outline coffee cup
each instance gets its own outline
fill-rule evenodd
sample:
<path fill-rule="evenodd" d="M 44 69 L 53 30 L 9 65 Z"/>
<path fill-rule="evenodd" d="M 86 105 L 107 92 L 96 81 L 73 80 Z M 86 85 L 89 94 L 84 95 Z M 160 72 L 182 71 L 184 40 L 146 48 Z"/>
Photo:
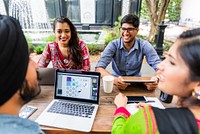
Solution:
<path fill-rule="evenodd" d="M 105 93 L 111 93 L 113 89 L 114 77 L 112 76 L 104 76 L 103 79 L 103 89 Z"/>

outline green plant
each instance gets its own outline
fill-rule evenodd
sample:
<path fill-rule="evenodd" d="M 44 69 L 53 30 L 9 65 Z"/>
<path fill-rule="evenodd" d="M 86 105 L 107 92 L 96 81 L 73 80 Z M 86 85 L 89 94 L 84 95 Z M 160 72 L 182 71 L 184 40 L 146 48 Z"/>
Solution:
<path fill-rule="evenodd" d="M 88 44 L 87 46 L 89 50 L 90 55 L 95 55 L 99 53 L 100 51 L 100 49 L 97 44 Z"/>
<path fill-rule="evenodd" d="M 98 40 L 100 35 L 100 33 L 99 33 L 95 35 L 95 40 Z"/>
<path fill-rule="evenodd" d="M 169 2 L 168 11 L 167 9 L 168 13 L 168 14 L 167 18 L 171 21 L 174 22 L 179 20 L 180 17 L 181 5 L 182 0 L 173 0 L 172 2 L 172 0 Z"/>
<path fill-rule="evenodd" d="M 140 13 L 141 17 L 141 18 L 149 20 L 149 16 L 147 8 L 146 1 L 144 0 L 142 0 L 141 9 Z"/>
<path fill-rule="evenodd" d="M 35 53 L 39 54 L 43 54 L 42 53 L 45 47 L 45 45 L 38 45 L 33 47 Z"/>
<path fill-rule="evenodd" d="M 137 34 L 136 37 L 139 38 L 146 40 L 147 38 L 147 36 L 145 36 Z"/>
<path fill-rule="evenodd" d="M 120 32 L 119 29 L 121 26 L 121 24 L 122 16 L 119 16 L 118 19 L 119 20 L 114 23 L 115 27 L 114 25 L 114 31 L 116 32 L 115 35 L 119 37 L 120 36 Z"/>
<path fill-rule="evenodd" d="M 165 44 L 164 43 L 163 49 L 164 51 L 168 51 L 170 49 L 171 45 Z"/>
<path fill-rule="evenodd" d="M 180 17 L 181 5 L 182 0 L 170 0 L 169 4 L 167 8 L 167 14 L 166 19 L 169 19 L 169 21 L 175 22 L 173 21 L 178 21 Z M 141 18 L 149 20 L 149 16 L 147 7 L 146 2 L 147 1 L 143 0 L 142 2 L 140 14 L 141 16 Z"/>
<path fill-rule="evenodd" d="M 30 53 L 32 53 L 34 48 L 34 46 L 30 37 L 26 35 L 25 36 L 26 40 L 28 44 L 29 50 L 30 48 Z"/>
<path fill-rule="evenodd" d="M 114 25 L 115 25 L 114 28 L 108 29 L 107 27 L 103 27 L 103 29 L 107 31 L 107 33 L 105 39 L 105 46 L 107 46 L 109 42 L 120 37 L 120 33 L 119 29 L 121 25 L 120 23 L 122 18 L 120 15 L 118 18 L 118 22 L 117 20 Z"/>
<path fill-rule="evenodd" d="M 113 35 L 111 34 L 113 33 L 107 33 L 105 39 L 105 45 L 106 47 L 108 43 L 114 39 Z"/>
<path fill-rule="evenodd" d="M 47 42 L 52 42 L 56 40 L 54 39 L 56 39 L 54 35 L 51 35 L 45 39 L 46 42 L 49 43 Z"/>
<path fill-rule="evenodd" d="M 164 40 L 163 47 L 164 51 L 168 51 L 174 42 L 170 40 Z"/>
<path fill-rule="evenodd" d="M 49 18 L 49 21 L 52 22 L 57 18 Z"/>

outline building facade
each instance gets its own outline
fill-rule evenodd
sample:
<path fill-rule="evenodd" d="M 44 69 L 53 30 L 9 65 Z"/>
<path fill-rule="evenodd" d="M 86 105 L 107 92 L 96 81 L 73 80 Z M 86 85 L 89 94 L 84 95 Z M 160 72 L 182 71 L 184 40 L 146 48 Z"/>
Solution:
<path fill-rule="evenodd" d="M 46 0 L 47 10 L 50 18 L 55 18 L 56 16 L 63 15 L 68 17 L 77 27 L 81 27 L 84 29 L 91 29 L 103 26 L 108 26 L 113 27 L 115 21 L 117 21 L 119 16 L 122 16 L 127 13 L 132 13 L 139 14 L 140 9 L 141 5 L 141 0 L 57 0 Z"/>
<path fill-rule="evenodd" d="M 180 17 L 179 24 L 182 25 L 190 27 L 199 27 L 200 25 L 200 13 L 199 15 L 200 10 L 199 6 L 200 4 L 200 0 L 182 0 L 181 7 L 181 13 Z"/>
<path fill-rule="evenodd" d="M 40 18 L 41 20 L 35 20 L 38 22 L 42 20 L 44 19 L 44 17 L 40 17 L 43 14 L 46 9 L 47 17 L 51 22 L 57 17 L 61 15 L 66 16 L 77 26 L 75 27 L 86 29 L 91 29 L 100 27 L 105 26 L 112 27 L 114 26 L 114 22 L 117 21 L 119 16 L 122 16 L 128 13 L 134 13 L 138 15 L 140 10 L 141 4 L 141 0 L 42 0 L 3 0 L 7 11 L 7 14 L 11 16 L 16 15 L 16 11 L 19 14 L 29 12 L 29 15 L 32 11 L 32 16 L 26 15 L 26 14 L 21 16 Z M 18 11 L 21 10 L 24 6 L 24 4 L 22 6 L 22 8 L 14 8 L 12 7 L 17 6 L 21 4 L 19 3 L 24 3 L 25 3 L 27 8 L 22 11 Z M 44 4 L 40 4 L 45 2 L 45 6 L 41 6 L 44 5 Z M 28 6 L 28 3 L 30 3 L 30 6 Z M 28 11 L 29 7 L 31 11 Z M 38 11 L 42 11 L 39 14 Z M 33 13 L 36 12 L 38 13 Z"/>

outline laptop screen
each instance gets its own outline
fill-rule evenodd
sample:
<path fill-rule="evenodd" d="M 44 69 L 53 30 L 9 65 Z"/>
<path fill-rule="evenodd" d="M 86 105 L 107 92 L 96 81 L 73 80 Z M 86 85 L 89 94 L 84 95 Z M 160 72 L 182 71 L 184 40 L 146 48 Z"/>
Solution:
<path fill-rule="evenodd" d="M 100 74 L 96 72 L 75 71 L 69 70 L 62 70 L 58 69 L 60 70 L 56 70 L 56 75 L 55 94 L 55 98 L 60 98 L 70 100 L 82 100 L 90 102 L 97 102 L 98 104 L 100 78 Z"/>

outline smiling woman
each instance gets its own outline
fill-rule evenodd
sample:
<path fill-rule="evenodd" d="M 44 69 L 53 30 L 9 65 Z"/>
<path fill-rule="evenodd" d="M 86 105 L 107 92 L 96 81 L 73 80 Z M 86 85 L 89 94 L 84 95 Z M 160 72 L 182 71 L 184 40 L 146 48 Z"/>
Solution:
<path fill-rule="evenodd" d="M 89 53 L 87 46 L 84 41 L 79 40 L 75 26 L 72 23 L 69 19 L 64 16 L 62 16 L 55 19 L 53 25 L 53 31 L 55 35 L 56 39 L 55 41 L 48 44 L 44 50 L 41 57 L 38 62 L 38 64 L 40 68 L 47 67 L 50 61 L 52 61 L 53 67 L 56 68 L 70 69 L 85 70 L 90 70 L 90 66 Z"/>
<path fill-rule="evenodd" d="M 200 134 L 200 70 L 199 72 L 200 64 L 200 55 L 199 51 L 200 47 L 200 28 L 191 30 L 185 32 L 180 35 L 176 41 L 169 50 L 168 55 L 158 66 L 157 77 L 159 78 L 158 89 L 164 92 L 169 94 L 178 96 L 179 100 L 177 106 L 180 108 L 175 108 L 159 109 L 151 106 L 147 106 L 143 103 L 138 103 L 139 111 L 133 115 L 132 115 L 127 111 L 126 107 L 127 101 L 127 97 L 120 93 L 116 97 L 114 101 L 117 107 L 115 114 L 115 118 L 113 123 L 112 132 L 114 134 L 127 134 L 138 133 L 142 134 L 149 133 L 156 134 L 158 133 L 163 134 L 167 133 L 172 134 L 181 134 L 185 133 L 190 134 Z"/>

